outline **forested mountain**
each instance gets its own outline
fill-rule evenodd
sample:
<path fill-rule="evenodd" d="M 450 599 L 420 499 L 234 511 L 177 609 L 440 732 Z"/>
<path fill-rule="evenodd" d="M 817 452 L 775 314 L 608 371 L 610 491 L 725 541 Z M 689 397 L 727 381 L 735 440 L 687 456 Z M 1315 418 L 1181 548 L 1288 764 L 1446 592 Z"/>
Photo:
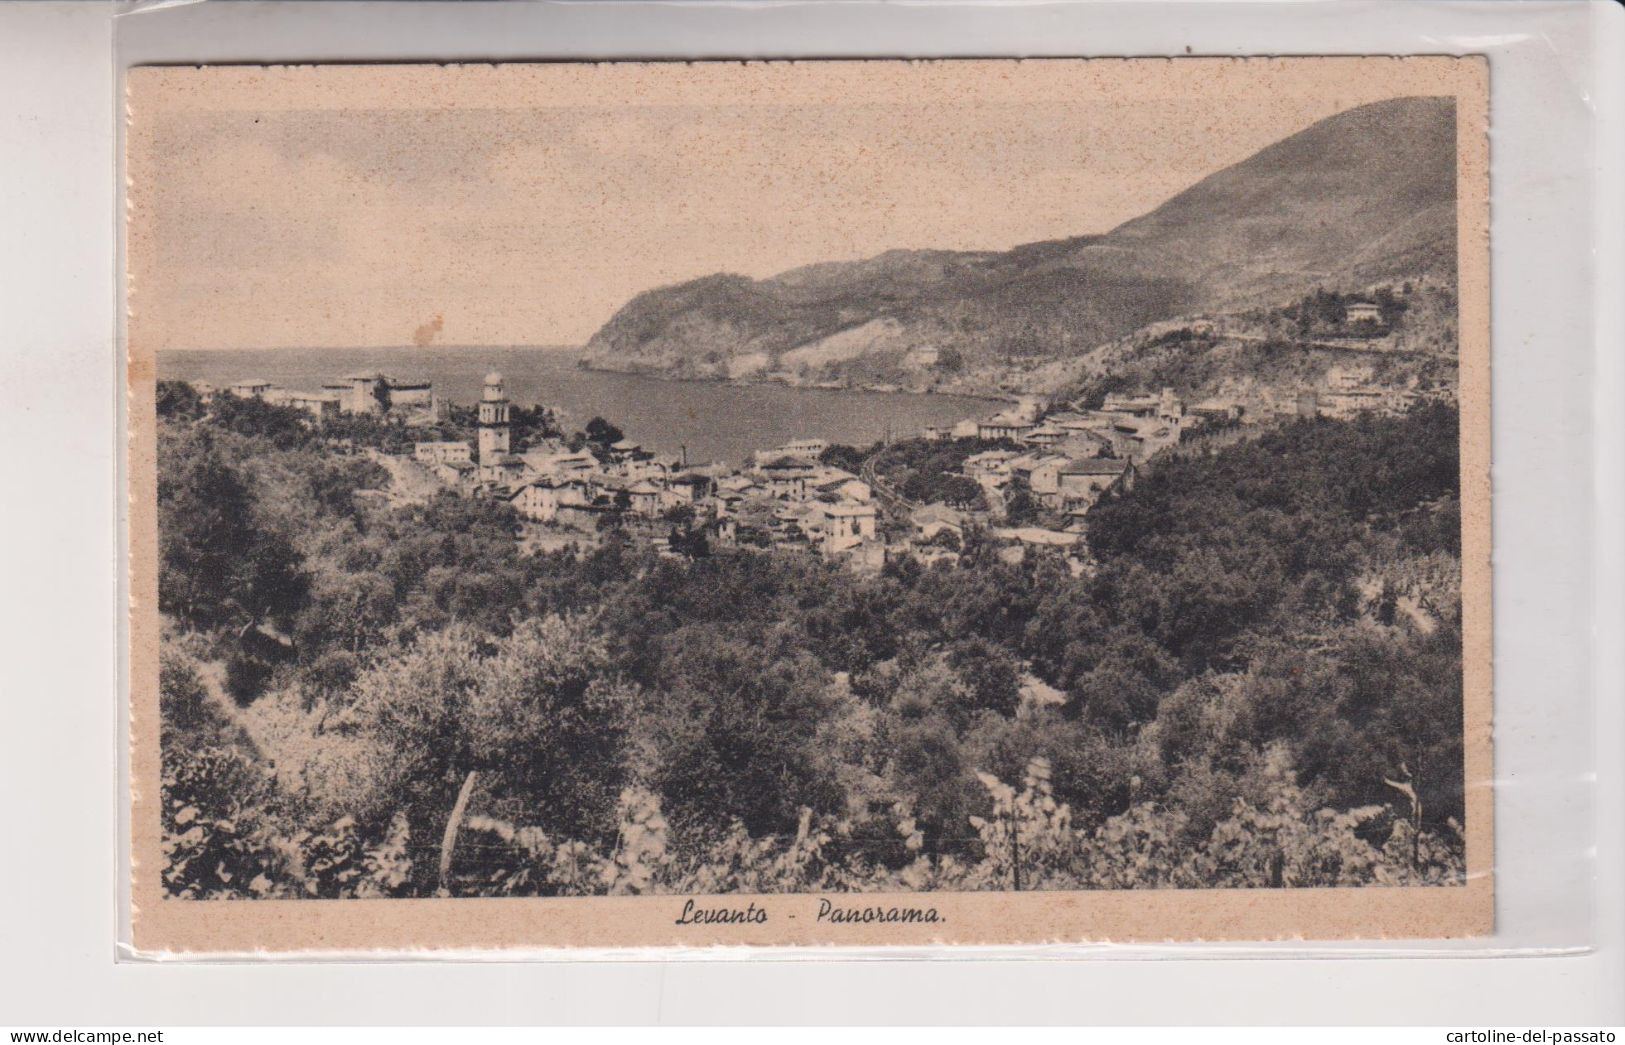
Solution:
<path fill-rule="evenodd" d="M 682 376 L 734 376 L 783 368 L 816 374 L 875 375 L 905 370 L 908 350 L 931 346 L 973 364 L 991 359 L 1071 356 L 1156 321 L 1190 313 L 1278 302 L 1322 285 L 1356 287 L 1378 281 L 1430 277 L 1453 282 L 1455 262 L 1455 112 L 1452 98 L 1414 97 L 1374 103 L 1337 114 L 1201 181 L 1151 212 L 1106 234 L 1030 244 L 1002 252 L 894 251 L 858 262 L 815 264 L 760 281 L 724 273 L 643 293 L 623 307 L 590 341 L 585 356 L 595 366 L 659 370 Z"/>

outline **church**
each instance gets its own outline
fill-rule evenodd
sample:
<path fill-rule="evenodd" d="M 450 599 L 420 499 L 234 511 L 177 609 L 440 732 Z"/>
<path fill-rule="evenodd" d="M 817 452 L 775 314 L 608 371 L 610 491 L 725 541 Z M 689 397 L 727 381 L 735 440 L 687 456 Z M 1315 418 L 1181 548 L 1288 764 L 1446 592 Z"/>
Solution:
<path fill-rule="evenodd" d="M 511 453 L 511 403 L 505 394 L 502 374 L 493 370 L 485 376 L 483 390 L 478 409 L 477 456 L 477 478 L 480 483 L 504 484 L 522 478 L 525 470 L 524 459 Z"/>

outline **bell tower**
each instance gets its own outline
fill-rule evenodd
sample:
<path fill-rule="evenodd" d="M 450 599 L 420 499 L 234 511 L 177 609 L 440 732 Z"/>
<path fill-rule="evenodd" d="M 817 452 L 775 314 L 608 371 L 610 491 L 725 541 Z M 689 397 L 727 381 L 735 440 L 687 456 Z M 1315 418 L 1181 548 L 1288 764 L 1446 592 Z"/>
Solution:
<path fill-rule="evenodd" d="M 510 403 L 504 392 L 502 375 L 494 371 L 485 376 L 483 393 L 478 410 L 478 457 L 481 465 L 494 463 L 495 457 L 510 453 Z"/>

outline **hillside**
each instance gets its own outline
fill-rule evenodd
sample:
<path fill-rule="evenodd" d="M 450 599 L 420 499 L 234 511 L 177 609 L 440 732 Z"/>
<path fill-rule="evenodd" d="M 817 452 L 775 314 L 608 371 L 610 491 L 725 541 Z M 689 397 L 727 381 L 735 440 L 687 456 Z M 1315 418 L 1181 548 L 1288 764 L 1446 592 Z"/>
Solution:
<path fill-rule="evenodd" d="M 892 251 L 863 261 L 814 264 L 762 280 L 724 273 L 643 293 L 624 306 L 589 342 L 584 357 L 591 365 L 699 377 L 738 377 L 778 371 L 805 380 L 871 381 L 899 377 L 914 384 L 950 382 L 962 371 L 998 369 L 1012 362 L 1073 357 L 1145 325 L 1180 315 L 1272 303 L 1320 286 L 1362 286 L 1380 280 L 1427 276 L 1453 282 L 1455 258 L 1454 102 L 1447 98 L 1404 98 L 1366 105 L 1328 118 L 1192 186 L 1151 212 L 1102 235 L 1035 243 L 1000 252 Z M 930 347 L 945 353 L 938 363 L 910 350 Z"/>
<path fill-rule="evenodd" d="M 1457 382 L 1457 299 L 1454 281 L 1434 276 L 1363 284 L 1349 282 L 1350 296 L 1391 300 L 1397 311 L 1386 334 L 1374 337 L 1344 337 L 1335 326 L 1304 330 L 1291 313 L 1308 298 L 1276 307 L 1252 307 L 1231 311 L 1214 310 L 1149 325 L 1076 355 L 1007 368 L 999 377 L 1007 386 L 1067 403 L 1094 404 L 1106 393 L 1170 388 L 1188 403 L 1216 397 L 1244 405 L 1250 413 L 1271 413 L 1270 402 L 1323 387 L 1334 371 L 1366 373 L 1373 385 L 1386 388 L 1454 389 Z"/>

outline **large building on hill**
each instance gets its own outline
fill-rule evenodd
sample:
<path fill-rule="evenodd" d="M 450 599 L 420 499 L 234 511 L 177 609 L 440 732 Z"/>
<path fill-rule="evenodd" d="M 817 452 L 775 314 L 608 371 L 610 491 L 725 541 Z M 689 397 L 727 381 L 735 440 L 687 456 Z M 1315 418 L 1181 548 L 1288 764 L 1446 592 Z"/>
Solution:
<path fill-rule="evenodd" d="M 424 380 L 404 380 L 388 379 L 389 400 L 391 409 L 431 410 L 435 403 L 431 382 Z"/>
<path fill-rule="evenodd" d="M 365 371 L 346 375 L 335 381 L 324 384 L 324 392 L 337 397 L 342 411 L 348 414 L 380 414 L 393 410 L 422 410 L 433 411 L 435 404 L 431 383 L 427 381 L 399 380 L 378 371 Z"/>
<path fill-rule="evenodd" d="M 310 414 L 313 419 L 320 423 L 335 417 L 341 412 L 341 403 L 337 397 L 327 393 L 316 393 L 275 389 L 264 397 L 269 402 L 298 409 Z"/>

